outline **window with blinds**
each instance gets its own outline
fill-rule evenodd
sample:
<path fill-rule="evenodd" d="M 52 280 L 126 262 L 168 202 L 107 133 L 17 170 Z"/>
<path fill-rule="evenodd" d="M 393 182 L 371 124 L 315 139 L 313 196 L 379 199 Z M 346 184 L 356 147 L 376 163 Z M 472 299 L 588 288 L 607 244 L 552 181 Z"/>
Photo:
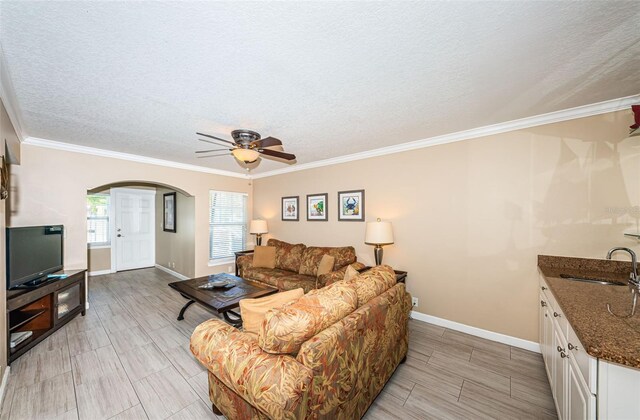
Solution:
<path fill-rule="evenodd" d="M 105 194 L 92 194 L 87 196 L 86 200 L 87 210 L 87 241 L 90 246 L 106 246 L 110 245 L 109 225 L 109 214 L 110 196 Z"/>
<path fill-rule="evenodd" d="M 216 191 L 210 191 L 210 217 L 209 221 L 210 225 L 210 247 L 209 260 L 216 261 L 234 257 L 234 252 L 240 251 L 245 249 L 246 238 L 247 234 L 247 194 L 243 193 Z"/>

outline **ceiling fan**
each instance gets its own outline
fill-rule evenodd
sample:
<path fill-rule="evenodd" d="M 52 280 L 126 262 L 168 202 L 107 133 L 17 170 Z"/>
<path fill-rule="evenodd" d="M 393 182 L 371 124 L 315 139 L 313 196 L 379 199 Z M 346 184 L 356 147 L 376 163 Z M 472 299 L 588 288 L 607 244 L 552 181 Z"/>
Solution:
<path fill-rule="evenodd" d="M 198 139 L 198 140 L 224 147 L 220 149 L 201 150 L 196 152 L 198 158 L 203 158 L 233 155 L 236 159 L 247 164 L 255 162 L 261 155 L 266 155 L 290 161 L 296 160 L 296 155 L 275 150 L 267 149 L 267 147 L 278 146 L 283 145 L 279 139 L 272 137 L 261 138 L 260 134 L 254 131 L 245 129 L 240 129 L 230 132 L 234 142 L 214 136 L 197 132 L 197 134 L 214 140 Z M 228 153 L 208 155 L 206 154 L 223 151 Z"/>

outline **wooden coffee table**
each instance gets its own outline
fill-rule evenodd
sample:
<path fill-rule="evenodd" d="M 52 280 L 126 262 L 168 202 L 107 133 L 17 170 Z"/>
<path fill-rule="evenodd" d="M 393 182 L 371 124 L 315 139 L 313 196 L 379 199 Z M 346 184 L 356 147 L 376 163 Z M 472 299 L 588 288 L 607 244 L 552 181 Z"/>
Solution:
<path fill-rule="evenodd" d="M 246 280 L 236 276 L 228 275 L 236 282 L 236 286 L 226 289 L 222 288 L 218 289 L 201 289 L 197 287 L 204 284 L 209 281 L 209 276 L 206 276 L 188 280 L 170 283 L 169 286 L 179 292 L 188 301 L 180 311 L 177 320 L 183 320 L 186 309 L 191 305 L 196 302 L 211 311 L 216 311 L 222 314 L 225 320 L 236 327 L 242 326 L 242 320 L 239 314 L 231 310 L 239 307 L 239 301 L 246 298 L 255 298 L 270 295 L 278 292 L 278 289 L 254 282 Z M 233 318 L 228 315 L 231 314 Z"/>

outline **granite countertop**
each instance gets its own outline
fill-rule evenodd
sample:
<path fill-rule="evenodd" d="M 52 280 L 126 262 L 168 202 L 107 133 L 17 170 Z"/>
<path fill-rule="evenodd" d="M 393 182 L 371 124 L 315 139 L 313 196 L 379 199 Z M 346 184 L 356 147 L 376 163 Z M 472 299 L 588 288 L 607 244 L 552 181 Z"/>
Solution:
<path fill-rule="evenodd" d="M 640 369 L 640 302 L 638 302 L 637 312 L 633 317 L 625 319 L 611 315 L 607 310 L 607 303 L 611 304 L 612 310 L 620 314 L 630 313 L 632 305 L 632 295 L 626 283 L 632 268 L 629 262 L 567 257 L 559 257 L 538 255 L 538 266 L 562 311 L 589 355 L 601 359 Z M 561 278 L 560 274 L 602 279 L 624 283 L 626 286 L 612 286 L 573 281 Z"/>

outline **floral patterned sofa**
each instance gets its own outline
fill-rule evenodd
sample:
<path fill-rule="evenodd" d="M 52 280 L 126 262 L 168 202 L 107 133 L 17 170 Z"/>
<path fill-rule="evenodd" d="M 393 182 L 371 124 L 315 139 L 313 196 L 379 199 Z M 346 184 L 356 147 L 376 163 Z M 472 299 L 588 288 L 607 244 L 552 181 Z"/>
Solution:
<path fill-rule="evenodd" d="M 411 296 L 406 292 L 404 283 L 396 283 L 394 271 L 388 266 L 378 266 L 347 281 L 339 281 L 320 289 L 309 292 L 300 299 L 268 312 L 258 335 L 240 331 L 218 319 L 212 319 L 199 325 L 191 336 L 191 351 L 209 371 L 209 395 L 216 413 L 221 413 L 230 419 L 356 419 L 362 417 L 399 364 L 404 361 L 408 347 L 408 321 L 411 308 Z"/>
<path fill-rule="evenodd" d="M 363 269 L 365 265 L 356 261 L 355 249 L 351 246 L 343 247 L 308 247 L 303 244 L 291 244 L 271 238 L 267 241 L 267 246 L 274 246 L 276 250 L 276 261 L 275 268 L 257 268 L 252 266 L 253 255 L 246 255 L 239 257 L 237 261 L 240 276 L 246 279 L 277 287 L 280 291 L 298 288 L 303 288 L 305 293 L 332 283 L 343 278 L 348 265 L 353 265 L 356 270 Z M 329 254 L 335 258 L 333 271 L 316 277 L 318 265 L 324 254 Z"/>

